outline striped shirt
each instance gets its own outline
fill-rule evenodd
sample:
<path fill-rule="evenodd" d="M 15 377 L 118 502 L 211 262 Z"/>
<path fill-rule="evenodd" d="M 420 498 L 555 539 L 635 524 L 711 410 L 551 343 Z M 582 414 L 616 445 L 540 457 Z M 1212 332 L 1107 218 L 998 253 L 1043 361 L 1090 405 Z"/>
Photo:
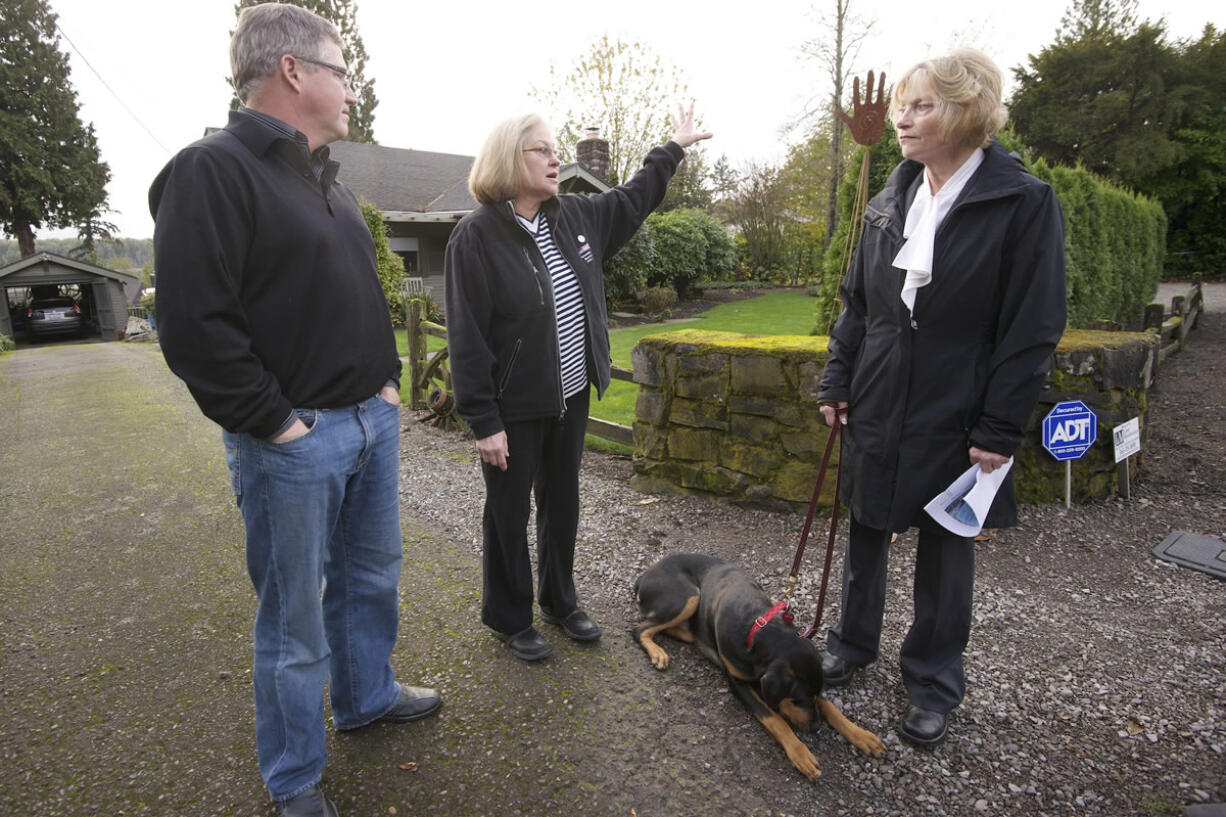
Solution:
<path fill-rule="evenodd" d="M 516 214 L 517 221 L 532 235 L 543 258 L 552 282 L 563 394 L 564 399 L 568 399 L 588 387 L 589 381 L 586 366 L 586 319 L 579 282 L 572 268 L 554 243 L 547 221 L 539 211 L 532 221 Z"/>

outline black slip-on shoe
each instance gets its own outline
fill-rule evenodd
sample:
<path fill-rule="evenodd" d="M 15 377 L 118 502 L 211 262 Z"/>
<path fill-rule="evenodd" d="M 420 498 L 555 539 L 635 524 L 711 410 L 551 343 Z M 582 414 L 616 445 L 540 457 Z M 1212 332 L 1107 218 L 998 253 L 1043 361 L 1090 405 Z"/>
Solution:
<path fill-rule="evenodd" d="M 535 661 L 543 659 L 551 655 L 552 651 L 551 647 L 534 627 L 530 626 L 515 634 L 511 635 L 495 632 L 498 637 L 503 640 L 510 651 L 518 658 L 524 661 Z"/>
<path fill-rule="evenodd" d="M 545 622 L 560 626 L 569 637 L 578 641 L 595 641 L 601 637 L 601 631 L 592 619 L 581 609 L 577 609 L 564 617 L 558 617 L 542 606 L 541 611 L 541 617 Z"/>
<path fill-rule="evenodd" d="M 932 747 L 942 743 L 948 736 L 948 713 L 935 712 L 912 704 L 908 708 L 904 715 L 898 730 L 901 736 L 908 741 L 920 747 Z"/>
<path fill-rule="evenodd" d="M 334 803 L 324 796 L 319 785 L 315 785 L 288 800 L 278 802 L 276 812 L 279 817 L 339 817 L 339 813 Z"/>
<path fill-rule="evenodd" d="M 846 686 L 850 681 L 855 671 L 864 667 L 865 664 L 850 662 L 828 651 L 822 651 L 821 656 L 821 664 L 823 679 L 823 685 L 828 688 L 836 688 Z"/>

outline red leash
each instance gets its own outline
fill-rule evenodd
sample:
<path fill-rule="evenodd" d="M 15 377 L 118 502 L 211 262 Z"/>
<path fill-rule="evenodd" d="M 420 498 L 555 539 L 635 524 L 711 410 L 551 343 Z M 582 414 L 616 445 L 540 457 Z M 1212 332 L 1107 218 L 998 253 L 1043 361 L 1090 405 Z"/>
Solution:
<path fill-rule="evenodd" d="M 841 415 L 837 415 L 835 424 L 831 428 L 819 470 L 815 486 L 789 577 L 788 588 L 785 595 L 785 599 L 789 598 L 796 587 L 799 571 L 811 526 L 816 510 L 828 465 L 836 440 L 840 438 L 843 424 Z M 802 637 L 812 638 L 820 628 L 839 516 L 839 495 L 842 459 L 840 455 L 840 459 L 836 467 L 834 501 L 830 521 L 827 544 L 814 623 L 801 633 Z"/>

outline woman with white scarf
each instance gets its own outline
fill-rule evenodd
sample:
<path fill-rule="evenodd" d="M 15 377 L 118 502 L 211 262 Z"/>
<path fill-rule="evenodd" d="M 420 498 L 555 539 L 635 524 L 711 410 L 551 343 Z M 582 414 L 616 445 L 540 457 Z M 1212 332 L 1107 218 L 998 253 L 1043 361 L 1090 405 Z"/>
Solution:
<path fill-rule="evenodd" d="M 828 633 L 823 669 L 827 686 L 845 686 L 857 670 L 877 659 L 884 611 L 888 554 L 892 534 L 918 527 L 913 623 L 900 648 L 900 669 L 911 702 L 898 727 L 902 737 L 919 746 L 935 746 L 947 737 L 949 715 L 966 693 L 962 655 L 969 638 L 974 570 L 974 539 L 950 533 L 922 510 L 926 504 L 973 464 L 990 473 L 1009 462 L 1020 443 L 1065 325 L 1063 217 L 1053 189 L 1030 174 L 993 136 L 1006 120 L 1000 71 L 987 56 L 970 48 L 912 66 L 893 87 L 891 115 L 904 158 L 866 208 L 863 234 L 840 294 L 845 308 L 832 332 L 819 398 L 826 423 L 844 423 L 842 500 L 850 511 L 850 536 L 845 559 L 840 623 Z M 985 524 L 993 528 L 1017 524 L 1011 473 L 998 492 Z"/>

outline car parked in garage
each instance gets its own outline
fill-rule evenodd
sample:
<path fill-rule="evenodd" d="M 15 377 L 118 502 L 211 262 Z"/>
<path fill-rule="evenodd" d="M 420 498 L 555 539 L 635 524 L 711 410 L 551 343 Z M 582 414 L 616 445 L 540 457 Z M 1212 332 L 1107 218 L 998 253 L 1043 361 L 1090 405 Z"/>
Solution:
<path fill-rule="evenodd" d="M 80 335 L 83 324 L 81 313 L 76 301 L 70 297 L 58 297 L 35 299 L 30 303 L 26 316 L 26 329 L 32 340 L 59 335 Z"/>

